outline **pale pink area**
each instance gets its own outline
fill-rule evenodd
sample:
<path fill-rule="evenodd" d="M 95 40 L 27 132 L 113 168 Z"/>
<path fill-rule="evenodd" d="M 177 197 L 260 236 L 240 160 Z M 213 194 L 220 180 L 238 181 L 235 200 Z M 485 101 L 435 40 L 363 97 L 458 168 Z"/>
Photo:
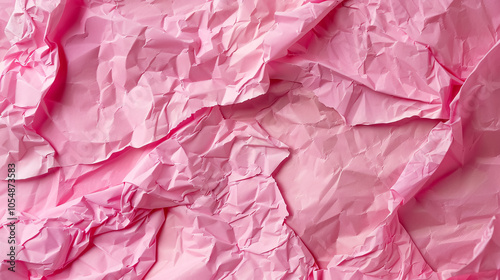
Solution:
<path fill-rule="evenodd" d="M 85 163 L 89 164 L 99 162 L 129 146 L 138 148 L 165 137 L 170 131 L 201 108 L 238 103 L 263 94 L 268 90 L 269 78 L 266 62 L 288 47 L 299 36 L 313 27 L 321 13 L 325 14 L 334 7 L 329 3 L 312 4 L 301 1 L 278 1 L 262 5 L 248 1 L 241 5 L 235 1 L 179 1 L 154 5 L 145 5 L 140 1 L 126 1 L 119 4 L 91 1 L 79 6 L 74 25 L 62 36 L 61 43 L 68 64 L 64 95 L 48 100 L 52 107 L 47 121 L 42 126 L 41 135 L 50 141 L 58 153 L 58 161 L 63 166 Z M 292 41 L 283 44 L 272 41 L 284 34 Z M 86 114 L 86 118 L 74 118 L 75 114 L 80 115 Z"/>
<path fill-rule="evenodd" d="M 401 179 L 407 167 L 403 159 L 413 156 L 427 144 L 426 138 L 439 126 L 435 121 L 414 120 L 399 124 L 391 124 L 374 127 L 346 127 L 339 114 L 324 106 L 308 91 L 294 90 L 284 95 L 278 91 L 287 87 L 283 84 L 275 87 L 274 100 L 260 100 L 262 104 L 270 104 L 269 109 L 243 105 L 232 106 L 225 111 L 228 117 L 245 120 L 256 116 L 259 122 L 267 132 L 290 147 L 291 155 L 278 172 L 276 178 L 288 207 L 290 214 L 286 221 L 301 238 L 320 267 L 328 270 L 313 273 L 316 279 L 354 275 L 352 279 L 364 274 L 381 276 L 385 279 L 395 279 L 399 273 L 408 274 L 409 279 L 426 279 L 431 276 L 436 277 L 400 224 L 393 210 L 395 202 L 390 186 L 396 186 Z M 372 272 L 385 266 L 387 271 L 382 274 Z M 411 256 L 413 267 L 404 261 L 407 256 Z M 413 160 L 422 165 L 423 159 L 417 158 Z M 395 236 L 396 240 L 388 241 L 387 236 Z M 437 150 L 446 151 L 446 147 L 441 147 Z M 387 259 L 393 260 L 388 264 Z"/>
<path fill-rule="evenodd" d="M 500 128 L 498 107 L 500 103 L 500 85 L 497 74 L 500 69 L 500 65 L 493 61 L 500 57 L 500 48 L 498 43 L 484 58 L 463 85 L 459 98 L 454 104 L 456 135 L 461 135 L 454 152 L 447 155 L 446 163 L 427 185 L 426 190 L 418 195 L 400 210 L 402 221 L 415 242 L 422 249 L 424 257 L 432 267 L 446 277 L 458 277 L 452 279 L 462 279 L 463 275 L 474 275 L 478 272 L 489 272 L 484 276 L 478 275 L 471 279 L 496 279 L 497 273 L 490 273 L 499 269 L 499 261 L 498 244 L 500 240 L 498 218 L 500 213 L 498 191 L 499 174 L 498 167 L 500 163 L 498 156 L 500 152 L 498 144 L 500 134 L 497 130 Z M 454 162 L 456 154 L 460 155 L 458 164 Z"/>

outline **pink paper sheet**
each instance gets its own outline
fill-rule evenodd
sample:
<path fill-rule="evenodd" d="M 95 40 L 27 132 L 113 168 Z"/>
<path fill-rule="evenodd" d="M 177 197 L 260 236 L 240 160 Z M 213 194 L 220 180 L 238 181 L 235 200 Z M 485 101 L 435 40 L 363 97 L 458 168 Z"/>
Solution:
<path fill-rule="evenodd" d="M 0 279 L 156 279 L 298 279 L 317 280 L 338 279 L 479 280 L 500 279 L 500 171 L 500 4 L 497 0 L 277 1 L 33 0 L 0 0 L 0 25 L 5 32 L 0 36 L 0 165 L 1 173 L 0 202 Z"/>

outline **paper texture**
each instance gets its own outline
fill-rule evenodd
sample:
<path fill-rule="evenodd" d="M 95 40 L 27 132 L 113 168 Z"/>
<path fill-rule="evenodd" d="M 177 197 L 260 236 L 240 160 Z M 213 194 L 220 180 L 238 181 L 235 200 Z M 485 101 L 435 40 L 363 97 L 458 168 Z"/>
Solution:
<path fill-rule="evenodd" d="M 479 280 L 500 279 L 500 109 L 500 2 L 496 0 L 271 1 L 39 0 L 0 0 L 0 109 L 0 166 L 2 177 L 0 192 L 0 251 L 2 255 L 0 279 L 75 280 L 114 279 L 296 279 L 317 280 L 338 279 Z"/>

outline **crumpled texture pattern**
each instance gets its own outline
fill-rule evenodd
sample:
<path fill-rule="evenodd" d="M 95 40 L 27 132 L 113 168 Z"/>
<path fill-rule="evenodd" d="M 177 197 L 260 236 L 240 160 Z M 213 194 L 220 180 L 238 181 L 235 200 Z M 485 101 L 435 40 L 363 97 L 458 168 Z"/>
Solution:
<path fill-rule="evenodd" d="M 315 280 L 338 279 L 479 280 L 500 279 L 500 212 L 499 208 L 500 178 L 500 2 L 493 0 L 387 0 L 268 1 L 42 0 L 0 0 L 0 58 L 0 167 L 5 175 L 8 163 L 16 163 L 16 272 L 7 271 L 8 262 L 0 263 L 0 279 L 300 279 Z M 3 260 L 7 260 L 7 187 L 0 187 L 0 244 Z"/>

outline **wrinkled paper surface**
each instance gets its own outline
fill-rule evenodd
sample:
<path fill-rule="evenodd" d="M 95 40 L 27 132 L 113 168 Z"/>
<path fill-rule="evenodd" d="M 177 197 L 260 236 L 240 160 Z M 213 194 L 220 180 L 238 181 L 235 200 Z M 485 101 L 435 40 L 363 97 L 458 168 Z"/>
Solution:
<path fill-rule="evenodd" d="M 500 279 L 500 71 L 500 3 L 496 0 L 462 0 L 234 1 L 0 0 L 0 25 L 5 32 L 0 36 L 0 165 L 3 180 L 0 189 L 0 245 L 2 256 L 0 279 L 309 279 L 422 279 L 445 280 Z M 8 271 L 7 170 L 9 163 L 16 164 L 16 272 Z"/>

